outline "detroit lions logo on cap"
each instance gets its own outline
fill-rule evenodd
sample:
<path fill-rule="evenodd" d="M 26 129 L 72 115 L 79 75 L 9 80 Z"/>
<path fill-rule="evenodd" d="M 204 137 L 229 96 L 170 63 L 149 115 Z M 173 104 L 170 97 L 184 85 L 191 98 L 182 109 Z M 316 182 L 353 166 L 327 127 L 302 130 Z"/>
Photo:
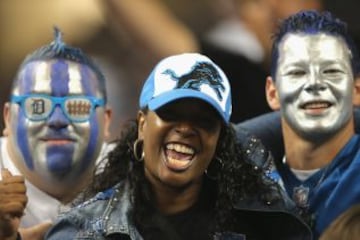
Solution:
<path fill-rule="evenodd" d="M 224 93 L 225 88 L 222 82 L 223 81 L 218 72 L 214 66 L 207 62 L 197 62 L 192 68 L 190 72 L 179 76 L 176 75 L 173 70 L 169 69 L 166 70 L 162 73 L 170 75 L 173 80 L 177 81 L 175 88 L 188 88 L 200 91 L 200 86 L 203 84 L 207 84 L 214 90 L 220 102 L 224 99 L 220 90 Z"/>
<path fill-rule="evenodd" d="M 148 77 L 143 87 L 139 101 L 141 109 L 147 107 L 154 112 L 159 108 L 173 101 L 185 98 L 198 98 L 208 103 L 217 110 L 227 124 L 231 114 L 231 92 L 229 82 L 224 72 L 213 62 L 206 56 L 196 53 L 186 53 L 168 57 L 159 62 Z"/>

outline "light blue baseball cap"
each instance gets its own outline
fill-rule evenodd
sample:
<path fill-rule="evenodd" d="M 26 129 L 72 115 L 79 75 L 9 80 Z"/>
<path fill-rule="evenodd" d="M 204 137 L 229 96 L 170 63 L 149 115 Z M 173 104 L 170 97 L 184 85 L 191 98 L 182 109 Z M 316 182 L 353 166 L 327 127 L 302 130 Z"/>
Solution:
<path fill-rule="evenodd" d="M 155 67 L 147 79 L 142 89 L 139 101 L 139 105 L 141 109 L 147 107 L 154 112 L 161 107 L 173 101 L 185 98 L 198 98 L 208 103 L 216 109 L 226 124 L 230 123 L 229 122 L 232 110 L 231 97 L 231 91 L 230 84 L 223 70 L 207 57 L 198 53 L 185 53 L 168 57 L 160 61 Z"/>

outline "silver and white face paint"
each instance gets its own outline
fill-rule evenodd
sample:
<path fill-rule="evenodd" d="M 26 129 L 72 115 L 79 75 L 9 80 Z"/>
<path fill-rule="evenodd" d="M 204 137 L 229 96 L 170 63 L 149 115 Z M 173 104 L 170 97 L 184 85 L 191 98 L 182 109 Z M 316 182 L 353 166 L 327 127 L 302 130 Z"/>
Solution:
<path fill-rule="evenodd" d="M 354 86 L 354 77 L 352 71 L 350 59 L 350 52 L 345 43 L 341 38 L 325 34 L 299 34 L 289 33 L 283 39 L 279 47 L 278 69 L 276 75 L 276 86 L 280 100 L 282 116 L 294 131 L 306 139 L 314 141 L 324 139 L 335 134 L 347 124 L 351 118 L 353 109 L 352 98 Z"/>
<path fill-rule="evenodd" d="M 60 187 L 66 185 L 75 184 L 92 168 L 101 148 L 104 138 L 103 134 L 104 130 L 104 107 L 98 107 L 88 121 L 84 122 L 72 122 L 65 115 L 60 106 L 56 106 L 54 110 L 48 119 L 37 121 L 31 121 L 26 117 L 22 108 L 17 103 L 11 103 L 11 130 L 9 136 L 10 145 L 13 153 L 16 157 L 17 165 L 29 172 L 45 185 L 48 184 L 49 189 L 53 188 L 55 183 Z M 26 64 L 18 75 L 17 83 L 16 87 L 12 93 L 13 95 L 36 94 L 42 94 L 59 97 L 70 96 L 91 96 L 99 98 L 104 98 L 99 90 L 98 79 L 92 70 L 85 65 L 69 61 L 61 60 L 48 60 L 46 61 L 36 61 Z"/>

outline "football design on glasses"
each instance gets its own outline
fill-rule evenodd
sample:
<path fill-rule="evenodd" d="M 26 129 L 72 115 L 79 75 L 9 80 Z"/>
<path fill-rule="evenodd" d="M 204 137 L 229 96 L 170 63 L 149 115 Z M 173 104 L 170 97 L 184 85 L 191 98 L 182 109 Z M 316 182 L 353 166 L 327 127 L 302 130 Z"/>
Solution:
<path fill-rule="evenodd" d="M 47 95 L 31 94 L 26 95 L 18 95 L 20 96 L 12 95 L 11 98 L 11 102 L 19 104 L 22 108 L 27 118 L 33 121 L 37 121 L 46 120 L 53 112 L 56 106 L 60 106 L 64 114 L 70 121 L 77 122 L 84 122 L 89 120 L 96 107 L 102 107 L 105 105 L 105 101 L 106 100 L 89 96 L 76 96 L 56 97 Z"/>

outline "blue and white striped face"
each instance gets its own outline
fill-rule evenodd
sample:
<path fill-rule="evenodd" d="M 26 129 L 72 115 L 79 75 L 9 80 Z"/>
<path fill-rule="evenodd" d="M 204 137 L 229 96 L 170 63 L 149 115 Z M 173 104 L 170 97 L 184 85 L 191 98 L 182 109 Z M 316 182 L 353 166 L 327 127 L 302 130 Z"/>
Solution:
<path fill-rule="evenodd" d="M 48 180 L 50 185 L 52 181 L 59 181 L 67 184 L 72 182 L 83 175 L 90 169 L 98 155 L 104 138 L 104 107 L 97 107 L 88 121 L 82 122 L 73 122 L 68 119 L 62 110 L 60 106 L 56 106 L 54 110 L 47 119 L 38 121 L 33 121 L 27 118 L 24 110 L 18 103 L 11 103 L 10 132 L 9 137 L 11 146 L 17 157 L 18 162 L 17 165 L 34 175 L 39 177 L 44 181 Z M 56 59 L 31 62 L 24 66 L 18 75 L 17 84 L 12 93 L 13 95 L 36 94 L 42 94 L 59 97 L 68 96 L 90 96 L 100 98 L 104 97 L 99 90 L 98 80 L 95 74 L 88 66 L 74 62 Z"/>

